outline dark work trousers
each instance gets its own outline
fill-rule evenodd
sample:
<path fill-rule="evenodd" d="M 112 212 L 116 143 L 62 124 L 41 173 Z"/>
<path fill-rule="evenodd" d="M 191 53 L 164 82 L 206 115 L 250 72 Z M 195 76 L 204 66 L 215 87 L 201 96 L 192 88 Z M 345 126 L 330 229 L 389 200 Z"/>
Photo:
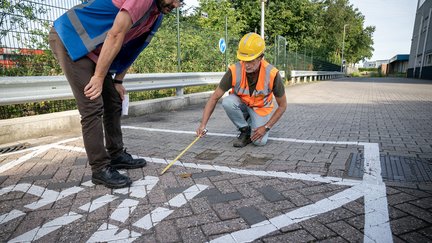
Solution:
<path fill-rule="evenodd" d="M 52 28 L 49 35 L 49 41 L 50 47 L 59 63 L 71 87 L 74 96 L 76 100 L 79 112 L 81 116 L 82 133 L 85 148 L 92 171 L 96 172 L 107 166 L 111 160 L 120 154 L 123 148 L 123 144 L 121 128 L 121 117 L 122 103 L 120 95 L 116 90 L 111 76 L 108 74 L 105 78 L 103 86 L 102 95 L 94 100 L 91 100 L 84 95 L 84 88 L 89 82 L 94 73 L 96 65 L 90 58 L 84 57 L 74 62 L 70 58 L 62 42 L 54 28 Z M 105 133 L 105 138 L 106 148 L 104 144 L 104 131 Z"/>

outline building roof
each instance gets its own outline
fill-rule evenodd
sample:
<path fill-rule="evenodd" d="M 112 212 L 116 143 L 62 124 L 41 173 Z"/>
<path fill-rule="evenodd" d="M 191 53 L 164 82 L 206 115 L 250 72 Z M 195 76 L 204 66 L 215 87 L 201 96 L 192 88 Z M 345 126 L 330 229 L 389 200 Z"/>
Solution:
<path fill-rule="evenodd" d="M 398 54 L 396 55 L 389 60 L 389 64 L 390 63 L 398 61 L 408 61 L 409 59 L 409 54 Z"/>

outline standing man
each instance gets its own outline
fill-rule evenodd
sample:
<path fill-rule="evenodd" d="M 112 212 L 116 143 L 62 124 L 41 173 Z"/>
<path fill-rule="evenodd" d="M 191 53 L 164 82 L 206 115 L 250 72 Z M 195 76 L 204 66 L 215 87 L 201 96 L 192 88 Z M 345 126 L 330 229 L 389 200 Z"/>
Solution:
<path fill-rule="evenodd" d="M 122 103 L 126 90 L 121 83 L 129 67 L 140 53 L 148 44 L 160 25 L 163 15 L 180 6 L 182 0 L 88 0 L 82 4 L 75 6 L 57 19 L 49 35 L 50 47 L 59 63 L 72 89 L 81 117 L 82 131 L 85 148 L 92 171 L 92 182 L 96 184 L 102 184 L 110 188 L 128 187 L 132 182 L 129 177 L 120 174 L 116 169 L 125 169 L 140 168 L 146 165 L 146 161 L 142 159 L 133 159 L 123 146 L 120 118 L 122 109 Z"/>
<path fill-rule="evenodd" d="M 285 112 L 287 105 L 286 97 L 283 82 L 278 70 L 266 61 L 264 60 L 265 42 L 257 33 L 248 33 L 240 40 L 237 54 L 237 58 L 241 61 L 231 65 L 207 103 L 204 109 L 201 123 L 196 131 L 198 136 L 203 136 L 208 121 L 219 99 L 223 96 L 225 92 L 231 89 L 229 96 L 225 97 L 222 102 L 223 107 L 229 118 L 240 131 L 240 135 L 233 144 L 234 147 L 243 147 L 252 142 L 258 146 L 264 146 L 267 142 L 269 131 Z M 278 106 L 273 115 L 273 95 L 275 98 Z"/>

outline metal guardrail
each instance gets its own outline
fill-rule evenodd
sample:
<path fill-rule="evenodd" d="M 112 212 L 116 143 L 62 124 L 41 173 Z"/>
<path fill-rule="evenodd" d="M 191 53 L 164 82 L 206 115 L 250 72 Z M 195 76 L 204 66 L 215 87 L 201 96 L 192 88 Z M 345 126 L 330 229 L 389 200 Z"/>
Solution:
<path fill-rule="evenodd" d="M 291 78 L 290 82 L 293 84 L 299 83 L 303 81 L 304 82 L 331 79 L 344 77 L 344 73 L 340 72 L 328 71 L 302 71 L 292 70 L 291 73 Z"/>
<path fill-rule="evenodd" d="M 0 105 L 20 104 L 30 102 L 34 102 L 52 100 L 56 100 L 73 99 L 73 94 L 65 76 L 27 76 L 25 77 L 0 77 Z M 181 96 L 185 87 L 196 86 L 219 83 L 225 72 L 197 72 L 195 73 L 166 73 L 144 74 L 128 74 L 125 79 L 124 86 L 128 92 L 176 88 L 176 95 Z"/>

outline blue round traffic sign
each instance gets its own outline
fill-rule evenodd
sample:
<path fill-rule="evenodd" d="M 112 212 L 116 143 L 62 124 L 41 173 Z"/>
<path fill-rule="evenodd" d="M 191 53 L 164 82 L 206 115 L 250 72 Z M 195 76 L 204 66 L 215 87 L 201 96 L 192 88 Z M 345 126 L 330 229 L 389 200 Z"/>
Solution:
<path fill-rule="evenodd" d="M 220 49 L 221 53 L 224 53 L 226 49 L 226 43 L 224 39 L 225 38 L 221 38 L 219 41 L 219 51 Z"/>

